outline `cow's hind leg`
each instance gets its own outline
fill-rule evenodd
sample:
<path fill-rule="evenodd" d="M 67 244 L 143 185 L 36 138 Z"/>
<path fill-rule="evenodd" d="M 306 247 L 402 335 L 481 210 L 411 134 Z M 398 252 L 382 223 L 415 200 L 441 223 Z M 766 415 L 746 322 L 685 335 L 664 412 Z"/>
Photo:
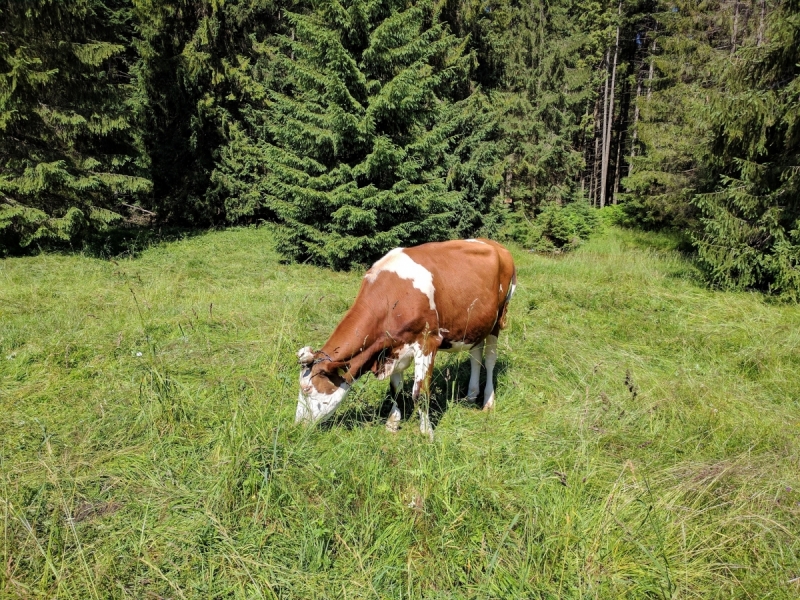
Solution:
<path fill-rule="evenodd" d="M 433 442 L 433 430 L 429 416 L 430 392 L 430 385 L 436 351 L 435 347 L 428 349 L 428 354 L 423 347 L 415 356 L 415 362 L 414 385 L 412 393 L 414 404 L 418 410 L 420 418 L 420 431 L 423 435 L 427 435 Z"/>
<path fill-rule="evenodd" d="M 473 347 L 470 351 L 471 374 L 468 386 L 467 399 L 471 401 L 476 401 L 479 394 L 479 381 L 483 355 L 484 343 L 480 342 Z"/>
<path fill-rule="evenodd" d="M 393 400 L 392 408 L 386 423 L 386 429 L 392 432 L 397 432 L 399 428 L 399 424 L 402 418 L 402 415 L 397 404 L 397 400 L 402 392 L 403 382 L 403 377 L 402 372 L 395 372 L 390 377 L 390 387 Z"/>
<path fill-rule="evenodd" d="M 497 347 L 498 337 L 494 334 L 490 334 L 486 339 L 485 359 L 486 375 L 486 382 L 484 394 L 484 399 L 483 410 L 490 410 L 494 407 L 495 395 L 493 380 L 493 373 L 497 358 Z"/>

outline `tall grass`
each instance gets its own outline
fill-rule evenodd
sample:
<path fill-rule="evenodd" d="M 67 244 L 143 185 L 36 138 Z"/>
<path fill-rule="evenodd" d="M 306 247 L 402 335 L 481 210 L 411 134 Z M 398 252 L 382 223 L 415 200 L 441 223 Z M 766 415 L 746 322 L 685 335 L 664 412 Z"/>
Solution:
<path fill-rule="evenodd" d="M 468 355 L 438 358 L 434 384 L 436 439 L 430 444 L 411 422 L 395 435 L 385 432 L 381 418 L 386 412 L 386 382 L 360 381 L 331 425 L 307 430 L 292 425 L 297 392 L 296 348 L 308 344 L 319 347 L 355 296 L 360 276 L 279 263 L 267 229 L 243 229 L 214 233 L 148 249 L 138 257 L 113 262 L 78 256 L 45 255 L 0 262 L 0 595 L 27 598 L 375 598 L 619 598 L 796 598 L 800 591 L 800 309 L 766 303 L 760 295 L 711 292 L 696 283 L 692 265 L 673 249 L 672 239 L 610 230 L 574 253 L 554 259 L 515 250 L 520 284 L 510 310 L 510 327 L 501 335 L 497 409 L 489 415 L 464 402 L 469 369 Z"/>

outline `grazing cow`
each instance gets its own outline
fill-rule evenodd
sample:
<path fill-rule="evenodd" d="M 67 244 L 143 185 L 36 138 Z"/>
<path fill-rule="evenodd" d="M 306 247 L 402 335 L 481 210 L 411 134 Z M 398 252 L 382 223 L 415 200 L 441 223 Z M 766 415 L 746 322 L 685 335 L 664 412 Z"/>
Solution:
<path fill-rule="evenodd" d="M 507 306 L 516 286 L 516 272 L 511 254 L 500 244 L 484 238 L 424 244 L 409 248 L 396 248 L 377 261 L 365 274 L 356 300 L 321 350 L 304 347 L 297 352 L 301 370 L 296 422 L 316 422 L 329 418 L 347 394 L 355 379 L 371 370 L 380 380 L 388 376 L 395 401 L 386 425 L 390 431 L 397 431 L 401 415 L 395 400 L 402 389 L 402 371 L 414 364 L 413 399 L 419 410 L 421 433 L 433 436 L 427 410 L 416 403 L 420 395 L 428 395 L 436 351 L 470 351 L 471 375 L 468 387 L 468 398 L 476 401 L 479 390 L 479 376 L 484 346 L 487 373 L 483 409 L 493 408 L 495 396 L 492 378 L 497 355 L 498 333 L 505 325 Z"/>

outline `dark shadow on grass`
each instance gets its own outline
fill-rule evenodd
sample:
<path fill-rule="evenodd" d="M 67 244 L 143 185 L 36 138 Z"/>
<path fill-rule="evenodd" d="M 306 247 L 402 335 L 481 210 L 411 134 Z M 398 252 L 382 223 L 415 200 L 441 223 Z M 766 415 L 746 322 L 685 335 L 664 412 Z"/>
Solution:
<path fill-rule="evenodd" d="M 460 353 L 455 360 L 442 361 L 438 360 L 432 377 L 429 416 L 435 430 L 450 404 L 459 404 L 479 410 L 482 408 L 486 373 L 485 369 L 481 370 L 480 392 L 477 403 L 466 399 L 471 369 L 468 353 Z M 350 403 L 344 410 L 321 427 L 325 428 L 342 427 L 348 430 L 372 424 L 384 424 L 390 413 L 393 401 L 388 380 L 386 380 L 386 388 L 382 402 L 379 407 Z M 411 394 L 413 383 L 413 368 L 409 368 L 404 374 L 404 390 L 397 402 L 402 415 L 401 428 L 411 425 L 418 427 L 414 420 L 417 416 Z M 494 371 L 495 386 L 508 368 L 508 362 L 499 356 Z M 343 403 L 348 404 L 348 398 Z"/>
<path fill-rule="evenodd" d="M 105 260 L 137 257 L 144 251 L 159 244 L 177 241 L 205 234 L 215 229 L 209 228 L 191 228 L 175 226 L 157 226 L 153 227 L 135 226 L 121 226 L 90 234 L 81 240 L 72 243 L 52 241 L 44 241 L 24 247 L 14 244 L 6 250 L 8 256 L 16 257 L 33 256 L 44 253 L 63 254 L 79 254 Z"/>
<path fill-rule="evenodd" d="M 698 259 L 697 252 L 693 245 L 691 236 L 688 230 L 666 229 L 652 230 L 634 227 L 622 227 L 627 236 L 622 240 L 623 248 L 627 249 L 648 250 L 657 254 L 672 253 L 678 254 L 683 260 L 684 264 L 668 270 L 665 275 L 671 279 L 685 280 L 698 287 L 709 288 L 708 280 Z"/>
<path fill-rule="evenodd" d="M 173 226 L 164 226 L 162 227 L 122 227 L 109 230 L 100 234 L 96 234 L 86 239 L 81 249 L 82 253 L 94 257 L 103 259 L 118 258 L 131 258 L 136 257 L 149 248 L 164 243 L 173 242 L 202 235 L 214 230 L 207 228 L 192 228 Z"/>

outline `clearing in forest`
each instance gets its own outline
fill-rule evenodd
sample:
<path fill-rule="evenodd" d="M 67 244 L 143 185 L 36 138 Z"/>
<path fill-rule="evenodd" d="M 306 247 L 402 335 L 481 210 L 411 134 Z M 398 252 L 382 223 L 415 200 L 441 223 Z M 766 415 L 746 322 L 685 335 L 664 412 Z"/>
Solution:
<path fill-rule="evenodd" d="M 387 382 L 361 380 L 329 426 L 309 429 L 293 426 L 297 389 L 296 349 L 309 343 L 319 348 L 356 294 L 360 275 L 280 263 L 267 228 L 215 232 L 149 248 L 136 257 L 110 261 L 77 255 L 45 255 L 0 261 L 0 595 L 29 598 L 246 598 L 741 597 L 797 598 L 800 589 L 800 308 L 769 303 L 759 294 L 715 292 L 700 286 L 691 262 L 677 252 L 669 238 L 610 229 L 568 256 L 544 257 L 513 248 L 520 280 L 500 342 L 496 410 L 488 415 L 461 401 L 469 374 L 468 354 L 438 357 L 435 378 L 437 436 L 432 444 L 419 435 L 413 418 L 394 436 L 383 428 Z"/>

